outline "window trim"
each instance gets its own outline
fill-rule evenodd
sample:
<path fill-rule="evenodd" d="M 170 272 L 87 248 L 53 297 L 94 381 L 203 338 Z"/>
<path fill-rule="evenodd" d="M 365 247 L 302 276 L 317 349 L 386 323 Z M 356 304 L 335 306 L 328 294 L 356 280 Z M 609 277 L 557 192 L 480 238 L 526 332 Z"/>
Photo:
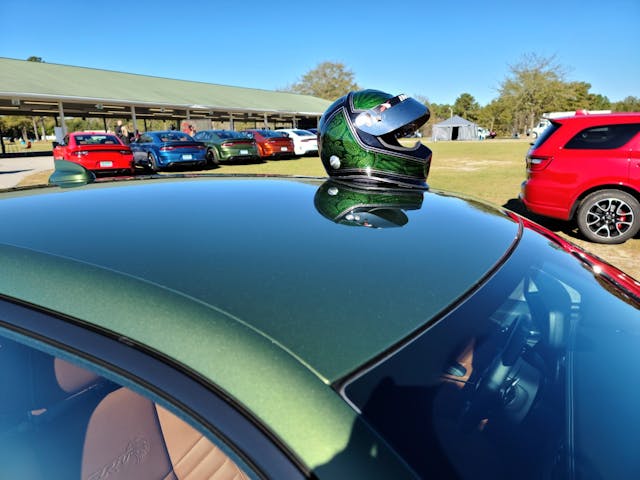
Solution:
<path fill-rule="evenodd" d="M 230 398 L 210 384 L 182 366 L 171 362 L 157 352 L 145 351 L 129 339 L 99 329 L 76 319 L 66 318 L 30 305 L 25 305 L 0 295 L 0 328 L 5 328 L 15 334 L 46 345 L 47 352 L 64 358 L 94 364 L 98 369 L 112 371 L 118 382 L 123 378 L 129 381 L 123 386 L 142 389 L 145 396 L 154 395 L 181 417 L 190 417 L 190 424 L 196 423 L 198 431 L 206 431 L 205 435 L 216 445 L 224 442 L 224 449 L 233 451 L 234 460 L 241 469 L 264 478 L 308 478 L 311 474 L 306 466 L 285 449 L 281 441 L 255 421 Z"/>

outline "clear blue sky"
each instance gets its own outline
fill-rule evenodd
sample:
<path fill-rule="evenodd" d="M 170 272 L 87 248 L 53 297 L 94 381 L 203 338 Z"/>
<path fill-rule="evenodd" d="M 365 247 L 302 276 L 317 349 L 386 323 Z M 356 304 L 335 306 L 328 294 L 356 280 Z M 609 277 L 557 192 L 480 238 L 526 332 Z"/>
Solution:
<path fill-rule="evenodd" d="M 546 58 L 554 56 L 556 63 L 566 68 L 566 80 L 590 82 L 591 92 L 607 96 L 613 102 L 630 95 L 640 97 L 640 0 L 478 1 L 406 0 L 402 2 L 356 2 L 330 0 L 312 1 L 228 1 L 206 0 L 191 2 L 144 0 L 98 2 L 31 0 L 4 9 L 0 38 L 0 57 L 20 59 L 39 55 L 46 62 L 270 90 L 287 87 L 323 61 L 341 62 L 354 73 L 356 82 L 363 88 L 375 88 L 395 94 L 421 95 L 436 103 L 453 103 L 462 92 L 470 93 L 482 106 L 498 96 L 497 89 L 509 73 L 509 66 L 520 62 L 525 54 L 533 53 Z"/>

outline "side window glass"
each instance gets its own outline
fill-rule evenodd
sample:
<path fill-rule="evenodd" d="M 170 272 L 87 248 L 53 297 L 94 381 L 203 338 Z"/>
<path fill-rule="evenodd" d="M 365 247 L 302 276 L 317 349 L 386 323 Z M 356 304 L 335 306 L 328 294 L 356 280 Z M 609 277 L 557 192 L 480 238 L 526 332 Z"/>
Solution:
<path fill-rule="evenodd" d="M 631 140 L 640 130 L 640 124 L 621 124 L 617 125 L 609 125 L 593 127 L 583 130 L 573 137 L 565 146 L 566 149 L 611 149 L 620 148 Z"/>
<path fill-rule="evenodd" d="M 46 353 L 7 337 L 0 331 L 0 478 L 32 479 L 61 478 L 105 479 L 110 478 L 224 478 L 245 479 L 250 477 L 205 435 L 166 408 L 141 394 L 73 363 Z"/>

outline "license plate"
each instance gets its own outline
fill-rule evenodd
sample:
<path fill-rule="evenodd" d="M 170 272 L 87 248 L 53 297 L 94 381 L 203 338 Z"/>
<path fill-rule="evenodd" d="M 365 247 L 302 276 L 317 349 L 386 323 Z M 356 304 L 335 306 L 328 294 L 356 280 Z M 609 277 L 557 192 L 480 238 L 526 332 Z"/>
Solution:
<path fill-rule="evenodd" d="M 288 151 L 288 147 L 281 147 L 281 151 Z"/>
<path fill-rule="evenodd" d="M 249 151 L 248 153 L 248 150 L 240 150 L 240 154 L 243 155 L 248 155 Z"/>
<path fill-rule="evenodd" d="M 100 161 L 99 165 L 101 166 L 99 167 L 111 167 L 113 166 L 113 162 L 111 161 Z"/>
<path fill-rule="evenodd" d="M 192 155 L 190 154 L 183 154 L 182 157 L 183 160 L 192 160 Z"/>

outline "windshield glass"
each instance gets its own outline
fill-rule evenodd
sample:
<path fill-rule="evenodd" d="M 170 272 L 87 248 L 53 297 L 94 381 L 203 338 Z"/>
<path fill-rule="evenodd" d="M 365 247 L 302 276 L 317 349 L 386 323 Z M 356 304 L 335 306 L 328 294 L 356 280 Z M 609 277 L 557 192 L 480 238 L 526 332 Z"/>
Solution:
<path fill-rule="evenodd" d="M 261 130 L 260 132 L 264 137 L 271 138 L 286 138 L 287 136 L 284 132 L 280 132 L 271 130 Z"/>
<path fill-rule="evenodd" d="M 434 325 L 354 379 L 347 381 L 341 392 L 423 478 L 503 479 L 574 478 L 627 478 L 631 471 L 638 473 L 637 449 L 640 424 L 640 393 L 633 369 L 640 364 L 640 307 L 569 254 L 526 230 L 521 243 L 503 267 L 480 289 Z"/>
<path fill-rule="evenodd" d="M 214 132 L 219 138 L 224 139 L 241 138 L 245 138 L 247 137 L 243 134 L 239 132 L 226 130 L 220 130 Z"/>
<path fill-rule="evenodd" d="M 119 145 L 120 143 L 116 136 L 110 135 L 96 134 L 98 135 L 85 134 L 87 135 L 75 135 L 76 145 L 85 145 L 114 144 Z"/>
<path fill-rule="evenodd" d="M 554 132 L 560 128 L 560 124 L 552 121 L 540 134 L 537 139 L 532 146 L 532 150 L 540 146 L 548 140 Z"/>
<path fill-rule="evenodd" d="M 161 142 L 191 142 L 194 140 L 189 135 L 175 131 L 170 132 L 164 132 L 158 135 Z"/>

